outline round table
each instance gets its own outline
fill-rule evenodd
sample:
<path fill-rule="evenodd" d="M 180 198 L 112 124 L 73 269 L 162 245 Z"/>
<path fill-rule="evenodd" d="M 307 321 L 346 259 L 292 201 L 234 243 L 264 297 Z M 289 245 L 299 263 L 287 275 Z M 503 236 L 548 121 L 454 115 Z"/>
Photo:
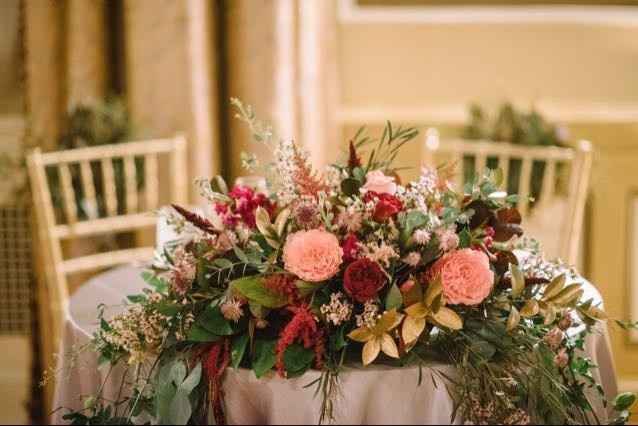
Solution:
<path fill-rule="evenodd" d="M 340 374 L 340 384 L 334 413 L 337 424 L 446 424 L 450 422 L 453 405 L 443 382 L 433 374 L 433 368 L 454 376 L 452 366 L 434 365 L 423 369 L 423 380 L 419 386 L 417 367 L 400 369 L 381 366 L 362 368 L 349 368 Z M 123 266 L 101 274 L 88 281 L 72 296 L 69 316 L 66 320 L 56 387 L 54 406 L 78 409 L 82 407 L 82 397 L 95 393 L 107 375 L 107 369 L 98 369 L 97 355 L 88 349 L 71 358 L 75 350 L 89 342 L 98 325 L 96 318 L 98 303 L 106 304 L 105 315 L 108 318 L 125 309 L 126 295 L 139 294 L 145 285 L 140 276 L 142 269 L 132 266 Z M 315 387 L 303 388 L 320 376 L 318 371 L 310 371 L 298 378 L 283 379 L 273 374 L 258 380 L 250 370 L 228 370 L 224 384 L 227 421 L 231 424 L 316 424 L 319 418 L 321 398 L 314 396 Z M 615 396 L 617 389 L 609 340 L 606 326 L 601 325 L 600 332 L 589 336 L 586 347 L 589 357 L 600 367 L 593 373 L 609 396 Z M 103 390 L 106 397 L 117 395 L 119 388 L 117 380 L 121 375 L 114 372 Z M 601 301 L 601 296 L 592 284 L 584 283 L 587 296 Z M 58 410 L 52 418 L 54 424 L 64 423 L 62 417 L 67 410 Z M 601 405 L 595 409 L 603 422 L 608 414 Z"/>

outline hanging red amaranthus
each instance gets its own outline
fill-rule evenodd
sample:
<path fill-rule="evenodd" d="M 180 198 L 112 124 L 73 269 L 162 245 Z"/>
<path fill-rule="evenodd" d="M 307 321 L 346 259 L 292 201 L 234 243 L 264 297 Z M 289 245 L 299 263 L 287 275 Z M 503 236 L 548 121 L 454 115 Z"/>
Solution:
<path fill-rule="evenodd" d="M 226 338 L 224 341 L 215 343 L 211 346 L 207 354 L 204 355 L 203 367 L 209 384 L 209 401 L 212 408 L 216 424 L 226 424 L 223 403 L 224 393 L 222 387 L 222 381 L 223 375 L 230 362 L 230 341 Z"/>
<path fill-rule="evenodd" d="M 276 274 L 272 274 L 266 277 L 263 283 L 264 287 L 274 293 L 288 297 L 288 303 L 293 305 L 298 303 L 299 299 L 299 294 L 297 286 L 295 285 L 296 279 L 293 275 L 280 273 Z"/>
<path fill-rule="evenodd" d="M 308 306 L 305 304 L 300 306 L 287 308 L 294 314 L 291 320 L 281 332 L 275 349 L 276 355 L 276 369 L 281 377 L 285 377 L 284 351 L 296 341 L 300 341 L 306 349 L 314 348 L 315 356 L 315 368 L 321 369 L 323 365 L 323 355 L 325 351 L 323 339 L 323 331 L 319 329 L 313 315 Z"/>

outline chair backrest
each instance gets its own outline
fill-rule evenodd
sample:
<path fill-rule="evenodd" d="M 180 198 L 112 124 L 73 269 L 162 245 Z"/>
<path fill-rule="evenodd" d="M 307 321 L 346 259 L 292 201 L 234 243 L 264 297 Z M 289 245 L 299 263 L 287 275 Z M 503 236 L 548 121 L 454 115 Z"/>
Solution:
<path fill-rule="evenodd" d="M 558 254 L 562 259 L 572 264 L 577 264 L 592 161 L 591 143 L 587 141 L 580 141 L 575 149 L 552 146 L 525 146 L 499 142 L 456 139 L 440 140 L 436 131 L 428 131 L 425 142 L 424 163 L 430 165 L 436 165 L 440 154 L 458 165 L 459 171 L 455 176 L 457 188 L 463 188 L 465 174 L 463 168 L 467 166 L 474 171 L 482 171 L 488 166 L 492 168 L 498 167 L 503 170 L 505 190 L 513 186 L 519 195 L 518 208 L 524 218 L 528 217 L 533 209 L 535 214 L 540 213 L 558 197 L 557 184 L 560 177 L 569 176 L 565 186 L 566 206 L 560 227 Z M 529 201 L 532 194 L 534 199 L 533 204 Z"/>
<path fill-rule="evenodd" d="M 159 198 L 166 193 L 160 186 L 160 162 L 168 162 L 168 170 L 161 174 L 169 178 L 170 202 L 184 203 L 187 195 L 186 142 L 182 135 L 171 139 L 132 142 L 45 153 L 37 149 L 30 153 L 27 160 L 40 241 L 40 255 L 44 257 L 44 272 L 52 309 L 53 322 L 57 322 L 68 309 L 69 295 L 67 275 L 136 261 L 152 259 L 154 247 L 123 249 L 67 259 L 63 258 L 62 241 L 80 237 L 90 237 L 128 231 L 133 231 L 155 226 L 157 218 L 153 213 L 159 206 Z"/>

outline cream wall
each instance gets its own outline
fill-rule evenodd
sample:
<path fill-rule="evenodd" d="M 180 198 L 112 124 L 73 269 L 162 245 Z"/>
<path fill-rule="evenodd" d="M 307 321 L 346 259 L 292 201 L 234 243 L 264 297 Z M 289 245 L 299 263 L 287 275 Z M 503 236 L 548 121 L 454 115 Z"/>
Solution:
<path fill-rule="evenodd" d="M 353 0 L 336 0 L 340 11 L 338 30 L 340 89 L 339 117 L 344 135 L 350 134 L 357 125 L 367 123 L 378 124 L 387 119 L 441 127 L 444 135 L 457 133 L 465 118 L 466 104 L 471 101 L 494 105 L 507 98 L 522 106 L 535 105 L 552 119 L 569 125 L 574 138 L 586 138 L 593 142 L 596 150 L 591 189 L 592 194 L 587 246 L 588 274 L 604 295 L 607 309 L 612 317 L 627 319 L 632 308 L 628 269 L 629 194 L 638 190 L 638 101 L 638 9 L 549 8 L 543 19 L 520 8 L 497 7 L 491 13 L 430 14 L 428 8 L 420 7 L 382 9 L 359 8 Z M 614 329 L 612 334 L 621 386 L 638 389 L 638 343 L 630 343 L 625 333 Z M 418 166 L 421 151 L 418 143 L 404 152 L 401 160 L 407 165 Z M 335 155 L 340 148 L 334 144 L 329 155 Z"/>

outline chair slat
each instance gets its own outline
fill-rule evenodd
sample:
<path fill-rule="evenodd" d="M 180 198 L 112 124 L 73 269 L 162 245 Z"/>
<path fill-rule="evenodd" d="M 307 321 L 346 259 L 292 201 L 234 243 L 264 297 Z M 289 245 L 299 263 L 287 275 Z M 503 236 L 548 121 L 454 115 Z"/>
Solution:
<path fill-rule="evenodd" d="M 63 199 L 63 207 L 67 223 L 73 224 L 77 222 L 77 207 L 74 194 L 69 166 L 68 164 L 60 164 L 58 168 Z"/>
<path fill-rule="evenodd" d="M 498 167 L 502 170 L 503 176 L 503 190 L 507 190 L 508 186 L 509 172 L 509 166 L 510 160 L 509 156 L 505 153 L 501 153 L 498 157 Z"/>
<path fill-rule="evenodd" d="M 474 161 L 475 167 L 475 172 L 480 176 L 482 175 L 486 167 L 487 157 L 486 153 L 481 151 L 476 153 Z"/>
<path fill-rule="evenodd" d="M 181 204 L 186 202 L 188 198 L 188 187 L 186 178 L 188 171 L 184 168 L 187 163 L 186 141 L 183 135 L 176 136 L 173 156 L 170 159 L 170 172 L 172 177 L 171 182 L 171 197 L 175 203 Z"/>
<path fill-rule="evenodd" d="M 145 209 L 148 211 L 156 209 L 158 206 L 158 191 L 159 187 L 158 178 L 158 164 L 157 155 L 153 154 L 147 154 L 144 158 L 144 169 L 145 177 L 144 181 Z"/>
<path fill-rule="evenodd" d="M 117 213 L 117 198 L 115 190 L 116 185 L 115 181 L 113 163 L 111 158 L 102 158 L 101 163 L 103 180 L 104 200 L 106 208 L 106 212 L 107 216 L 115 216 Z"/>
<path fill-rule="evenodd" d="M 546 204 L 550 202 L 553 197 L 556 183 L 556 162 L 553 160 L 547 160 L 545 166 L 541 189 L 541 194 L 539 202 L 542 204 Z"/>
<path fill-rule="evenodd" d="M 84 202 L 83 209 L 86 213 L 89 219 L 93 219 L 99 216 L 95 187 L 90 162 L 86 161 L 82 161 L 80 164 L 80 172 L 83 190 Z"/>
<path fill-rule="evenodd" d="M 137 174 L 135 164 L 135 158 L 132 156 L 124 156 L 124 170 L 126 210 L 129 215 L 138 211 L 138 202 L 137 179 Z"/>
<path fill-rule="evenodd" d="M 126 249 L 74 258 L 67 260 L 62 263 L 62 268 L 65 274 L 69 274 L 109 267 L 120 264 L 135 262 L 152 261 L 154 254 L 154 247 L 144 247 L 140 248 Z"/>
<path fill-rule="evenodd" d="M 454 183 L 458 191 L 462 192 L 464 187 L 464 158 L 461 152 L 457 151 L 453 153 L 452 161 L 455 166 L 456 172 L 454 176 Z"/>
<path fill-rule="evenodd" d="M 522 164 L 521 171 L 519 179 L 519 193 L 520 197 L 518 203 L 518 208 L 520 212 L 523 217 L 527 216 L 529 209 L 530 184 L 531 178 L 532 158 L 528 157 L 522 158 Z"/>

